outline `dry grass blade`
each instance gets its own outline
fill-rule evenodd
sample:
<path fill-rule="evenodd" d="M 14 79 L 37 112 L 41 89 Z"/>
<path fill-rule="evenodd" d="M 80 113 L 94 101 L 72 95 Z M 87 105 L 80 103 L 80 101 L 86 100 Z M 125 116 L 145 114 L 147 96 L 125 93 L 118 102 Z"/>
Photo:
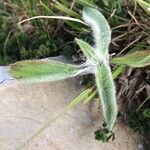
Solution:
<path fill-rule="evenodd" d="M 19 25 L 27 21 L 33 20 L 36 19 L 58 19 L 71 21 L 80 23 L 86 25 L 88 25 L 86 23 L 79 19 L 74 18 L 70 17 L 60 16 L 34 16 L 36 17 L 32 17 L 24 20 L 18 23 L 18 25 Z"/>
<path fill-rule="evenodd" d="M 130 43 L 124 48 L 115 56 L 117 56 L 121 55 L 123 52 L 131 46 L 138 41 L 139 41 L 139 40 L 142 36 L 141 34 L 139 37 Z"/>

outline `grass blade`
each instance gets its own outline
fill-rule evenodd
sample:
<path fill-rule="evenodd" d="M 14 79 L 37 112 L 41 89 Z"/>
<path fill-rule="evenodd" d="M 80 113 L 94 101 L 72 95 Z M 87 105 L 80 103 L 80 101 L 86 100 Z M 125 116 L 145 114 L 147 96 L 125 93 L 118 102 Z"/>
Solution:
<path fill-rule="evenodd" d="M 55 15 L 55 13 L 46 5 L 41 1 L 38 2 L 42 5 L 40 6 L 44 6 L 42 7 L 45 8 L 46 11 L 51 15 Z"/>
<path fill-rule="evenodd" d="M 84 104 L 88 103 L 90 100 L 94 100 L 93 99 L 97 94 L 98 93 L 96 89 L 95 91 L 94 91 L 88 96 L 84 102 Z"/>
<path fill-rule="evenodd" d="M 138 3 L 149 16 L 150 14 L 150 3 L 146 2 L 142 0 L 137 0 Z"/>
<path fill-rule="evenodd" d="M 97 7 L 94 3 L 93 1 L 89 0 L 77 0 L 77 4 L 78 3 L 83 6 L 86 7 L 88 7 L 86 6 L 95 8 Z"/>
<path fill-rule="evenodd" d="M 87 98 L 88 98 L 88 97 L 91 93 L 93 89 L 93 87 L 92 87 L 90 88 L 89 88 L 80 93 L 79 96 L 78 96 L 68 105 L 67 105 L 66 109 L 69 110 L 70 109 L 81 102 Z"/>
<path fill-rule="evenodd" d="M 113 79 L 119 78 L 117 77 L 124 72 L 126 67 L 122 65 L 121 65 L 113 71 L 112 75 Z"/>
<path fill-rule="evenodd" d="M 39 18 L 44 19 L 55 19 L 66 20 L 80 23 L 86 25 L 88 25 L 82 21 L 82 20 L 70 17 L 62 16 L 36 16 L 34 17 L 30 17 L 32 18 L 25 19 L 17 24 L 19 25 L 25 22 L 36 19 L 41 19 Z"/>
<path fill-rule="evenodd" d="M 76 18 L 80 18 L 81 16 L 79 14 L 72 10 L 68 8 L 64 5 L 58 2 L 55 2 L 54 7 L 60 11 L 66 14 L 67 15 L 72 16 Z"/>

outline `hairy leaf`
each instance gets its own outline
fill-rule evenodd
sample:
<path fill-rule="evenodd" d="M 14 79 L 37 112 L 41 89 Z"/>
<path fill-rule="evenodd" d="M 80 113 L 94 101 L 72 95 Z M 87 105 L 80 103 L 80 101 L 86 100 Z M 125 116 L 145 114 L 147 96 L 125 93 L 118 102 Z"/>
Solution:
<path fill-rule="evenodd" d="M 107 124 L 107 128 L 110 130 L 112 130 L 113 126 L 114 126 L 117 115 L 117 105 L 116 98 L 115 85 L 114 85 L 112 76 L 110 68 L 108 64 L 106 63 L 102 63 L 102 64 L 97 66 L 96 75 L 96 82 L 98 89 L 98 91 L 100 98 L 102 106 L 104 118 Z"/>
<path fill-rule="evenodd" d="M 60 62 L 49 60 L 25 60 L 27 61 L 22 61 L 12 64 L 10 67 L 11 70 L 10 71 L 11 75 L 15 77 L 16 78 L 24 80 L 22 81 L 39 82 L 52 81 L 64 79 L 68 78 L 73 77 L 80 74 L 81 73 L 83 73 L 84 67 L 76 66 L 77 65 L 65 64 Z"/>
<path fill-rule="evenodd" d="M 115 90 L 115 86 L 113 82 L 113 79 L 108 61 L 107 59 L 109 54 L 108 53 L 108 49 L 111 39 L 111 31 L 106 19 L 105 18 L 98 10 L 92 8 L 86 7 L 83 12 L 83 18 L 86 23 L 92 28 L 94 36 L 95 44 L 95 56 L 99 58 L 100 62 L 96 60 L 96 65 L 97 63 L 95 74 L 96 82 L 98 89 L 98 91 L 100 98 L 102 106 L 104 118 L 106 120 L 107 124 L 107 128 L 110 130 L 112 130 L 113 126 L 114 126 L 117 115 L 117 106 Z M 90 58 L 92 58 L 91 52 L 91 49 L 89 50 L 87 55 L 87 50 L 84 49 L 86 48 L 82 46 L 82 49 L 86 56 L 87 56 Z M 90 50 L 90 54 L 89 52 Z"/>
<path fill-rule="evenodd" d="M 142 67 L 150 65 L 150 51 L 146 50 L 148 51 L 144 50 L 146 51 L 142 50 L 144 51 L 137 51 L 126 55 L 122 57 L 114 58 L 113 58 L 111 62 L 117 64 L 123 64 L 128 65 L 132 67 Z"/>
<path fill-rule="evenodd" d="M 80 40 L 76 38 L 77 39 L 75 39 L 80 48 L 83 52 L 84 54 L 87 58 L 88 59 L 96 61 L 98 61 L 98 59 L 94 51 L 94 48 L 92 47 L 87 43 L 82 40 Z"/>
<path fill-rule="evenodd" d="M 93 31 L 96 49 L 96 53 L 100 58 L 101 59 L 102 59 L 108 55 L 108 49 L 111 39 L 111 31 L 107 21 L 103 15 L 97 10 L 93 8 L 87 7 L 83 10 L 83 18 L 86 23 L 91 27 Z"/>

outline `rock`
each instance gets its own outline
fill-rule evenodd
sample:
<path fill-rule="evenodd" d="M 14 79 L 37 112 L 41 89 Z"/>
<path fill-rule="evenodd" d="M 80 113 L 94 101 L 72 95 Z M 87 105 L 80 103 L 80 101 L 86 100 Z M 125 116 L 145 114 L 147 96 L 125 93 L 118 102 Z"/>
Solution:
<path fill-rule="evenodd" d="M 9 83 L 14 82 L 15 79 L 8 73 L 9 71 L 9 66 L 0 66 L 0 85 L 4 84 L 2 85 Z"/>
<path fill-rule="evenodd" d="M 79 78 L 75 78 L 58 82 L 44 83 L 27 85 L 18 83 L 7 85 L 0 86 L 0 149 L 5 150 L 15 150 L 22 144 L 32 135 L 37 131 L 45 124 L 51 119 L 51 125 L 47 128 L 27 144 L 23 149 L 26 150 L 92 150 L 134 150 L 138 149 L 140 143 L 140 139 L 138 134 L 136 134 L 124 124 L 120 121 L 117 121 L 116 127 L 114 129 L 116 136 L 115 141 L 103 144 L 98 141 L 94 140 L 94 131 L 99 127 L 102 122 L 103 118 L 99 108 L 96 100 L 89 103 L 85 105 L 81 104 L 75 107 L 64 114 L 60 116 L 56 119 L 54 119 L 57 115 L 63 111 L 66 105 L 70 103 L 82 90 L 83 86 L 79 85 Z"/>

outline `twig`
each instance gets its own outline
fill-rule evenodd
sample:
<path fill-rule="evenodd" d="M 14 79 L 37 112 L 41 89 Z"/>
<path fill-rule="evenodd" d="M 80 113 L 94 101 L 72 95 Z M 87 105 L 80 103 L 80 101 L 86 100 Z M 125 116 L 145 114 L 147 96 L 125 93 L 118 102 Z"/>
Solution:
<path fill-rule="evenodd" d="M 135 43 L 143 36 L 141 34 L 139 37 L 132 42 L 130 43 L 123 49 L 115 56 L 117 56 L 121 55 L 123 52 Z"/>
<path fill-rule="evenodd" d="M 150 96 L 146 98 L 142 104 L 138 107 L 136 111 L 137 111 L 143 106 L 146 101 L 150 100 L 149 97 L 150 99 Z"/>
<path fill-rule="evenodd" d="M 0 84 L 4 83 L 6 81 L 17 80 L 15 79 L 2 79 L 4 80 L 0 81 Z"/>
<path fill-rule="evenodd" d="M 128 10 L 129 15 L 130 15 L 138 26 L 143 29 L 133 14 Z"/>
<path fill-rule="evenodd" d="M 66 45 L 73 43 L 74 43 L 74 41 L 70 41 L 68 42 L 67 42 L 63 44 L 59 47 L 58 47 L 57 51 L 62 48 Z"/>
<path fill-rule="evenodd" d="M 119 39 L 127 35 L 129 33 L 125 33 L 121 35 L 116 37 L 117 38 L 113 38 L 112 41 L 114 42 Z"/>
<path fill-rule="evenodd" d="M 71 5 L 70 9 L 71 11 L 74 5 L 76 0 L 73 0 L 72 4 Z"/>
<path fill-rule="evenodd" d="M 115 14 L 116 10 L 115 8 L 108 19 L 112 18 Z"/>
<path fill-rule="evenodd" d="M 122 24 L 112 28 L 112 30 L 116 30 L 116 29 L 124 27 L 128 27 L 129 25 L 129 23 L 125 23 L 127 24 Z"/>

